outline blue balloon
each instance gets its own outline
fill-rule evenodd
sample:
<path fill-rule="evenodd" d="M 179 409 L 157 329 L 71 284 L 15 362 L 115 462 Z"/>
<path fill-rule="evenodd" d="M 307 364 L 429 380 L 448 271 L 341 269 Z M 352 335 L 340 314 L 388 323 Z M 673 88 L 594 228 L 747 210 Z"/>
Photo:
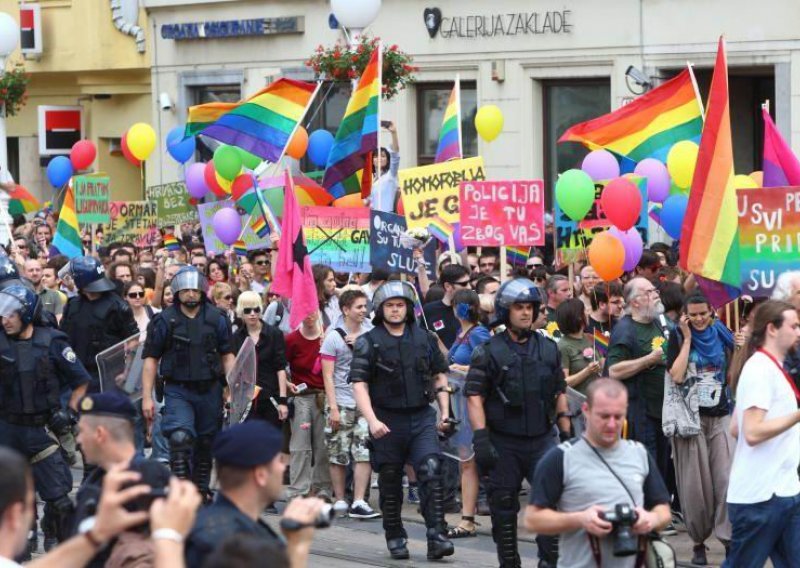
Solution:
<path fill-rule="evenodd" d="M 669 197 L 665 200 L 661 212 L 661 225 L 670 237 L 674 239 L 680 239 L 682 227 L 688 204 L 688 197 L 681 194 L 677 194 Z"/>
<path fill-rule="evenodd" d="M 334 136 L 328 130 L 320 129 L 313 132 L 309 137 L 307 155 L 314 164 L 322 168 L 327 165 L 328 158 L 334 143 Z"/>
<path fill-rule="evenodd" d="M 65 156 L 57 156 L 48 163 L 46 172 L 49 181 L 52 186 L 56 188 L 60 188 L 66 184 L 72 176 L 74 172 L 73 167 L 69 158 Z"/>
<path fill-rule="evenodd" d="M 184 139 L 184 134 L 185 128 L 182 126 L 177 126 L 169 131 L 166 140 L 167 150 L 174 160 L 180 163 L 184 163 L 190 159 L 194 155 L 196 148 L 196 142 L 194 136 Z"/>

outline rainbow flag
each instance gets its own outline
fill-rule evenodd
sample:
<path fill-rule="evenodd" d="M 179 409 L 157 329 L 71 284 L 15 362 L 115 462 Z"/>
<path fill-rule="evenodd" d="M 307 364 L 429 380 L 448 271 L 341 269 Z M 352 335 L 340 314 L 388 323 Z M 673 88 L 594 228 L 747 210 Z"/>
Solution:
<path fill-rule="evenodd" d="M 169 234 L 164 236 L 163 241 L 163 246 L 169 251 L 178 251 L 181 249 L 181 245 L 178 239 L 173 235 Z"/>
<path fill-rule="evenodd" d="M 362 197 L 369 195 L 372 181 L 371 173 L 359 180 L 358 173 L 363 170 L 371 170 L 372 153 L 378 150 L 378 114 L 382 85 L 381 78 L 382 60 L 380 43 L 373 51 L 370 61 L 366 67 L 349 101 L 343 118 L 339 126 L 323 178 L 322 186 L 335 199 L 360 192 Z"/>
<path fill-rule="evenodd" d="M 262 214 L 258 213 L 253 215 L 251 219 L 251 227 L 256 234 L 260 239 L 264 239 L 269 236 L 270 232 L 269 226 L 265 218 Z"/>
<path fill-rule="evenodd" d="M 593 333 L 593 340 L 595 353 L 600 355 L 600 357 L 606 357 L 608 353 L 610 342 L 610 338 L 601 331 L 599 329 L 595 329 Z"/>
<path fill-rule="evenodd" d="M 236 255 L 242 257 L 246 257 L 248 252 L 245 242 L 239 238 L 233 245 L 233 249 Z"/>
<path fill-rule="evenodd" d="M 439 136 L 439 140 L 435 158 L 435 163 L 439 163 L 452 159 L 462 159 L 462 151 L 461 117 L 460 102 L 460 79 L 457 77 L 444 114 L 443 121 Z"/>
<path fill-rule="evenodd" d="M 522 247 L 506 246 L 506 256 L 507 260 L 510 264 L 515 265 L 521 264 L 524 265 L 527 261 L 530 251 L 530 247 Z"/>
<path fill-rule="evenodd" d="M 703 125 L 703 118 L 701 108 L 696 96 L 691 71 L 686 69 L 673 78 L 626 105 L 606 115 L 570 127 L 561 137 L 558 142 L 572 141 L 581 143 L 593 150 L 603 148 L 634 162 L 650 157 L 666 162 L 667 153 L 676 142 L 684 140 L 699 141 Z"/>
<path fill-rule="evenodd" d="M 52 244 L 63 255 L 70 259 L 72 259 L 83 255 L 83 249 L 79 226 L 77 218 L 73 189 L 70 184 L 66 190 L 55 233 Z"/>
<path fill-rule="evenodd" d="M 185 133 L 186 137 L 202 134 L 224 143 L 239 147 L 265 160 L 276 162 L 282 157 L 285 148 L 316 93 L 320 85 L 281 78 L 249 98 L 238 103 L 212 103 L 190 107 Z"/>
<path fill-rule="evenodd" d="M 20 185 L 15 185 L 14 189 L 9 192 L 9 196 L 10 200 L 8 210 L 11 215 L 31 213 L 37 211 L 40 207 L 39 201 L 35 197 L 30 194 L 26 188 Z"/>
<path fill-rule="evenodd" d="M 764 122 L 763 177 L 763 187 L 772 187 L 795 186 L 800 185 L 800 162 L 782 136 L 775 125 L 768 111 L 762 107 L 762 114 Z"/>
<path fill-rule="evenodd" d="M 728 289 L 716 291 L 709 300 L 717 306 L 731 294 L 738 295 L 741 283 L 738 236 L 738 208 L 736 192 L 733 181 L 734 169 L 728 89 L 727 62 L 724 39 L 720 37 L 717 56 L 710 90 L 705 122 L 680 241 L 680 265 L 683 269 L 707 280 L 721 284 Z"/>
<path fill-rule="evenodd" d="M 445 221 L 440 217 L 436 217 L 428 224 L 427 228 L 430 234 L 445 245 L 449 244 L 449 239 L 453 236 L 454 232 L 453 225 Z"/>

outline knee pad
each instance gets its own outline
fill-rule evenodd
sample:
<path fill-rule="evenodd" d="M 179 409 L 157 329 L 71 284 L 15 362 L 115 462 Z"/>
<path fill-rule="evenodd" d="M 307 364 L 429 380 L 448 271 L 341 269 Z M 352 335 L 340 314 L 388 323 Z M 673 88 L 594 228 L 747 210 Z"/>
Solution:
<path fill-rule="evenodd" d="M 391 488 L 402 487 L 402 479 L 404 467 L 403 464 L 383 464 L 378 471 L 379 477 L 379 486 L 386 488 Z"/>
<path fill-rule="evenodd" d="M 433 454 L 424 458 L 420 464 L 418 470 L 419 480 L 423 482 L 441 479 L 442 467 L 441 460 L 438 455 Z"/>
<path fill-rule="evenodd" d="M 497 489 L 492 492 L 490 499 L 490 506 L 493 513 L 509 513 L 507 512 L 515 513 L 519 509 L 518 496 L 511 491 L 506 489 Z"/>
<path fill-rule="evenodd" d="M 172 432 L 169 436 L 170 449 L 173 451 L 188 451 L 192 449 L 194 439 L 188 431 L 183 429 L 179 429 Z"/>
<path fill-rule="evenodd" d="M 195 451 L 198 456 L 211 456 L 212 447 L 213 443 L 213 438 L 208 436 L 202 436 L 197 438 L 196 444 Z"/>

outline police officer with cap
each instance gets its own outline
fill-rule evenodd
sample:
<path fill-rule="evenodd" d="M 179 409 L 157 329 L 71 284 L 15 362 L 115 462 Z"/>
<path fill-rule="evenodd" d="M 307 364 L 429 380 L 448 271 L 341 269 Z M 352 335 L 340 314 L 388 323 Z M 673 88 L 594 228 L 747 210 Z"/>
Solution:
<path fill-rule="evenodd" d="M 408 282 L 392 281 L 379 286 L 373 297 L 375 308 L 374 329 L 360 336 L 355 344 L 350 376 L 358 409 L 367 420 L 372 438 L 372 452 L 373 468 L 377 471 L 384 531 L 389 551 L 393 559 L 408 559 L 407 536 L 401 520 L 403 467 L 407 462 L 414 467 L 420 484 L 422 511 L 427 526 L 428 559 L 438 559 L 454 554 L 453 544 L 445 537 L 444 498 L 441 458 L 437 429 L 444 431 L 449 427 L 449 402 L 447 390 L 447 362 L 438 347 L 436 336 L 416 325 L 414 313 L 415 290 Z M 440 409 L 440 423 L 436 424 L 436 412 L 430 403 L 437 399 Z"/>
<path fill-rule="evenodd" d="M 0 335 L 0 445 L 7 445 L 26 455 L 32 464 L 35 487 L 45 504 L 42 522 L 45 549 L 49 550 L 65 537 L 74 507 L 68 496 L 72 488 L 71 472 L 58 443 L 47 431 L 56 414 L 71 424 L 70 419 L 61 408 L 60 395 L 63 388 L 73 388 L 69 405 L 73 413 L 91 378 L 71 347 L 65 334 L 52 328 L 39 325 L 40 306 L 38 294 L 21 284 L 12 284 L 0 290 L 0 315 L 3 329 Z"/>
<path fill-rule="evenodd" d="M 92 376 L 93 380 L 88 392 L 99 392 L 99 373 L 96 361 L 97 354 L 139 333 L 139 329 L 129 305 L 117 294 L 115 285 L 107 278 L 102 264 L 95 257 L 84 256 L 72 259 L 59 273 L 59 277 L 71 275 L 79 291 L 78 295 L 69 299 L 63 311 L 61 328 L 68 336 L 80 360 Z"/>
<path fill-rule="evenodd" d="M 553 425 L 557 420 L 561 439 L 569 439 L 570 423 L 565 393 L 566 387 L 559 352 L 555 342 L 530 330 L 542 303 L 538 288 L 528 278 L 516 278 L 503 284 L 496 294 L 494 326 L 505 325 L 505 330 L 474 350 L 465 387 L 470 421 L 474 432 L 473 443 L 476 461 L 482 474 L 488 476 L 487 490 L 491 511 L 493 535 L 501 568 L 521 567 L 517 544 L 517 517 L 519 510 L 519 494 L 523 478 L 532 484 L 535 467 L 544 454 L 556 444 L 553 434 Z M 536 540 L 539 553 L 539 566 L 555 566 L 557 562 L 557 543 L 554 537 L 539 536 Z"/>
<path fill-rule="evenodd" d="M 163 382 L 164 412 L 162 429 L 170 444 L 170 466 L 174 475 L 184 479 L 192 479 L 207 500 L 212 467 L 211 444 L 221 425 L 223 402 L 223 383 L 234 362 L 229 322 L 223 313 L 207 301 L 207 282 L 205 276 L 193 266 L 184 266 L 175 275 L 170 284 L 174 298 L 174 304 L 158 314 L 151 320 L 142 356 L 144 360 L 142 409 L 145 419 L 152 423 L 154 414 L 153 389 L 158 371 Z"/>
<path fill-rule="evenodd" d="M 280 454 L 283 443 L 282 432 L 265 421 L 257 419 L 237 424 L 219 433 L 214 441 L 213 450 L 220 490 L 212 503 L 199 511 L 194 527 L 187 540 L 185 554 L 188 568 L 200 567 L 206 557 L 230 536 L 237 534 L 247 534 L 261 540 L 277 542 L 283 545 L 285 541 L 260 519 L 264 509 L 281 496 L 283 473 L 286 466 Z M 286 540 L 287 553 L 293 564 L 305 566 L 313 531 L 308 529 L 313 525 L 325 505 L 322 500 L 315 498 L 296 498 L 289 503 L 283 517 L 282 527 L 288 526 L 284 521 L 291 521 L 293 530 L 283 529 Z"/>

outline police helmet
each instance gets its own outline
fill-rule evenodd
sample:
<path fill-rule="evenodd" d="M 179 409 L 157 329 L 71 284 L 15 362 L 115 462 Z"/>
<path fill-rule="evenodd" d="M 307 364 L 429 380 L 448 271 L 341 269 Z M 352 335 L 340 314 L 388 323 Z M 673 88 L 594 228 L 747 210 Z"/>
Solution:
<path fill-rule="evenodd" d="M 32 289 L 20 284 L 15 284 L 7 287 L 0 291 L 0 317 L 7 317 L 15 313 L 19 313 L 22 323 L 25 325 L 32 323 L 37 317 L 40 305 L 39 301 L 39 297 Z"/>
<path fill-rule="evenodd" d="M 175 300 L 178 300 L 178 293 L 183 290 L 197 290 L 201 292 L 204 297 L 207 292 L 208 286 L 206 278 L 195 266 L 185 266 L 178 270 L 172 279 L 170 285 Z"/>
<path fill-rule="evenodd" d="M 491 326 L 497 326 L 503 324 L 508 325 L 510 309 L 513 304 L 522 303 L 526 303 L 533 304 L 534 310 L 534 320 L 538 317 L 538 313 L 542 300 L 540 292 L 538 288 L 532 281 L 527 278 L 515 278 L 502 284 L 496 293 L 494 306 L 495 310 L 494 319 Z"/>
<path fill-rule="evenodd" d="M 0 284 L 11 279 L 18 279 L 20 278 L 18 270 L 13 260 L 7 256 L 0 256 Z"/>
<path fill-rule="evenodd" d="M 387 300 L 401 298 L 405 300 L 408 308 L 406 321 L 410 323 L 414 321 L 414 307 L 416 299 L 416 292 L 414 288 L 410 283 L 402 281 L 388 281 L 377 288 L 375 292 L 372 300 L 375 311 L 373 323 L 377 325 L 383 321 L 383 305 Z"/>
<path fill-rule="evenodd" d="M 66 276 L 71 276 L 77 288 L 81 291 L 86 292 L 99 293 L 116 290 L 116 285 L 105 276 L 105 269 L 101 262 L 95 258 L 90 256 L 81 256 L 73 259 L 59 271 L 59 278 L 63 278 Z"/>

